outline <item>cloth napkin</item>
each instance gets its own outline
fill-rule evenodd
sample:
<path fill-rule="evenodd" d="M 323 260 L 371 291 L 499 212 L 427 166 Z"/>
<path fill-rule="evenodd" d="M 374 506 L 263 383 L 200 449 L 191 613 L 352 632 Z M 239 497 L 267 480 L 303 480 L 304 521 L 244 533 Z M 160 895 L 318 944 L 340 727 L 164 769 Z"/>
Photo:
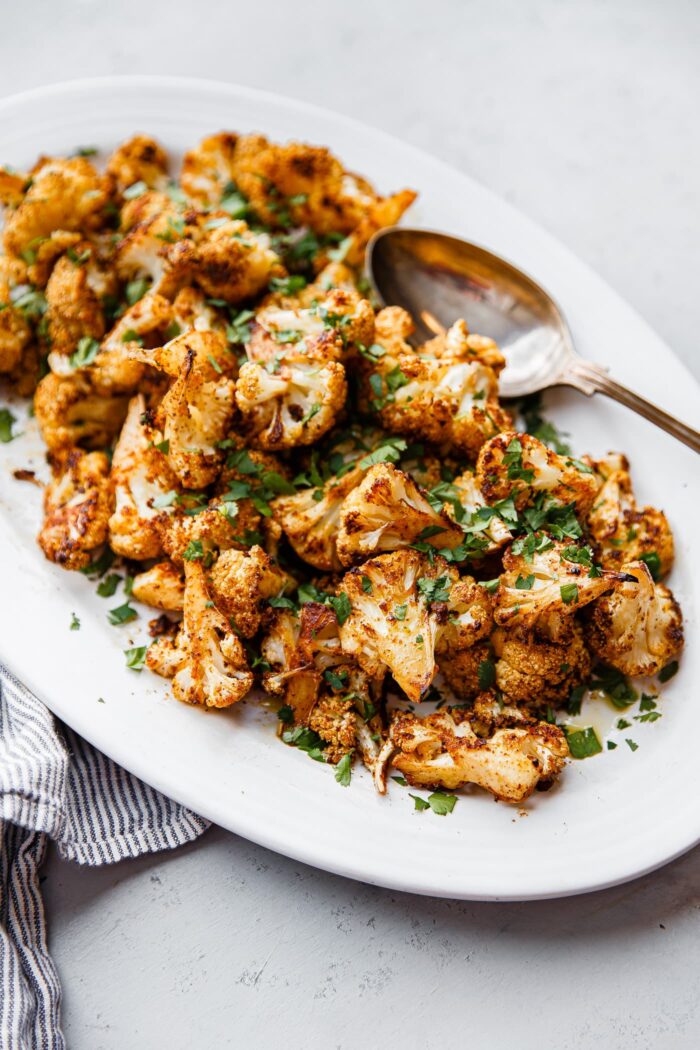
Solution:
<path fill-rule="evenodd" d="M 54 840 L 61 857 L 81 864 L 99 865 L 175 847 L 194 840 L 210 826 L 207 821 L 157 792 L 102 755 L 65 726 L 58 726 L 47 708 L 0 664 L 0 1047 L 4 1050 L 66 1050 L 60 1024 L 60 985 L 56 969 L 48 951 L 45 918 L 38 873 L 46 853 L 48 837 Z"/>

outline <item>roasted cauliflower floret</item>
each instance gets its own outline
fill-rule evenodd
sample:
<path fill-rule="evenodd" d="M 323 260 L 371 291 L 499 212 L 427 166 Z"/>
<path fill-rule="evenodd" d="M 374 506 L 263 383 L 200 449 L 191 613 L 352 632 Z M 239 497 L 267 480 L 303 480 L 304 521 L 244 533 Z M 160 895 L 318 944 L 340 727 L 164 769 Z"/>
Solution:
<path fill-rule="evenodd" d="M 20 364 L 23 352 L 32 339 L 32 329 L 27 319 L 21 311 L 13 306 L 11 295 L 12 288 L 23 281 L 23 266 L 6 257 L 0 257 L 0 374 L 10 373 Z"/>
<path fill-rule="evenodd" d="M 177 206 L 167 195 L 150 191 L 129 202 L 122 210 L 122 229 L 127 231 L 116 246 L 114 260 L 117 274 L 122 281 L 150 280 L 152 290 L 165 295 L 174 295 L 188 276 L 189 257 L 175 252 L 176 244 L 197 234 L 196 216 L 186 211 L 183 215 Z"/>
<path fill-rule="evenodd" d="M 282 271 L 279 258 L 272 249 L 269 234 L 254 233 L 243 220 L 230 220 L 226 215 L 220 217 L 221 223 L 199 240 L 180 240 L 167 251 L 167 264 L 174 273 L 186 273 L 211 297 L 233 303 L 254 297 L 266 288 L 272 276 Z M 211 218 L 207 225 L 220 221 Z"/>
<path fill-rule="evenodd" d="M 233 548 L 246 550 L 250 545 L 248 536 L 255 533 L 260 523 L 260 516 L 249 501 L 245 500 L 233 505 L 218 497 L 211 498 L 208 503 L 204 494 L 183 492 L 178 499 L 178 506 L 174 513 L 162 519 L 157 519 L 163 550 L 172 561 L 179 565 L 190 557 L 202 558 L 207 567 L 212 563 L 215 553 Z"/>
<path fill-rule="evenodd" d="M 289 356 L 283 359 L 273 374 L 257 362 L 248 362 L 241 367 L 236 390 L 236 403 L 241 414 L 243 425 L 251 443 L 263 449 L 282 449 L 314 443 L 331 428 L 345 402 L 347 387 L 345 371 L 342 365 L 334 361 L 325 363 L 309 362 Z"/>
<path fill-rule="evenodd" d="M 440 653 L 440 672 L 455 696 L 461 701 L 466 701 L 475 697 L 483 688 L 480 678 L 480 667 L 490 665 L 491 659 L 490 644 L 484 640 L 468 647 Z"/>
<path fill-rule="evenodd" d="M 182 353 L 183 367 L 178 377 L 161 402 L 156 413 L 156 419 L 167 443 L 167 459 L 172 469 L 186 488 L 203 488 L 214 483 L 225 457 L 219 445 L 226 437 L 235 412 L 233 381 L 225 376 L 216 356 L 225 357 L 225 345 L 218 333 L 207 331 L 193 331 L 177 339 L 165 349 L 172 352 L 172 359 L 176 364 L 178 356 Z M 176 350 L 174 344 L 181 342 L 183 347 Z"/>
<path fill-rule="evenodd" d="M 569 752 L 564 734 L 559 727 L 543 722 L 531 721 L 496 730 L 490 737 L 484 739 L 476 735 L 467 717 L 462 712 L 443 710 L 421 719 L 410 713 L 395 713 L 390 728 L 390 738 L 397 749 L 391 763 L 412 785 L 453 790 L 467 784 L 475 784 L 487 790 L 499 800 L 511 803 L 523 803 L 540 784 L 549 784 L 561 771 Z"/>
<path fill-rule="evenodd" d="M 497 403 L 498 383 L 494 369 L 478 361 L 445 361 L 424 359 L 415 354 L 403 354 L 396 358 L 385 356 L 378 359 L 368 380 L 370 390 L 365 390 L 370 408 L 377 412 L 383 425 L 392 432 L 419 437 L 475 459 L 482 445 L 495 434 L 511 425 L 511 416 Z"/>
<path fill-rule="evenodd" d="M 587 519 L 588 528 L 599 549 L 601 563 L 608 568 L 619 569 L 623 563 L 640 559 L 646 561 L 654 578 L 660 580 L 671 571 L 674 558 L 674 544 L 673 533 L 663 512 L 652 507 L 637 508 L 627 461 L 624 456 L 612 454 L 603 461 L 589 461 L 602 483 Z"/>
<path fill-rule="evenodd" d="M 402 355 L 410 355 L 414 352 L 408 340 L 415 331 L 415 325 L 409 313 L 401 307 L 395 306 L 388 306 L 381 309 L 375 316 L 375 341 L 390 357 L 395 359 Z"/>
<path fill-rule="evenodd" d="M 461 542 L 464 532 L 449 521 L 447 515 L 433 508 L 424 493 L 410 476 L 389 463 L 380 463 L 370 468 L 360 484 L 352 489 L 342 504 L 337 539 L 337 553 L 342 564 L 348 566 L 372 555 L 409 546 L 429 531 L 431 544 L 438 548 L 454 548 Z"/>
<path fill-rule="evenodd" d="M 44 521 L 38 540 L 46 558 L 67 569 L 80 569 L 89 564 L 96 549 L 104 544 L 107 537 L 108 520 L 113 506 L 113 495 L 109 475 L 109 461 L 106 455 L 100 452 L 85 453 L 77 449 L 73 449 L 53 459 L 53 479 L 46 487 L 44 497 Z"/>
<path fill-rule="evenodd" d="M 173 500 L 178 481 L 169 466 L 165 455 L 156 446 L 160 441 L 160 435 L 144 422 L 146 404 L 143 395 L 137 395 L 130 403 L 128 414 L 115 448 L 112 463 L 112 476 L 115 493 L 115 508 L 109 522 L 110 547 L 122 556 L 139 560 L 157 557 L 162 553 L 161 530 L 159 526 L 173 511 Z"/>
<path fill-rule="evenodd" d="M 134 577 L 132 587 L 132 594 L 135 599 L 147 605 L 160 609 L 173 612 L 181 612 L 184 605 L 184 571 L 169 561 L 161 561 Z"/>
<path fill-rule="evenodd" d="M 100 341 L 105 333 L 105 322 L 101 303 L 90 282 L 90 272 L 84 261 L 78 262 L 79 256 L 70 257 L 66 255 L 59 259 L 54 267 L 46 288 L 48 334 L 53 355 L 68 355 L 74 353 L 80 340 L 84 338 Z M 84 251 L 92 252 L 87 246 Z"/>
<path fill-rule="evenodd" d="M 203 566 L 198 561 L 188 561 L 185 565 L 185 587 L 183 627 L 177 645 L 182 655 L 173 678 L 173 692 L 178 699 L 187 703 L 216 708 L 228 707 L 242 699 L 253 687 L 253 675 L 248 666 L 242 644 L 224 616 L 214 605 L 209 591 Z M 169 663 L 170 670 L 175 657 Z M 149 661 L 150 668 L 157 670 Z"/>
<path fill-rule="evenodd" d="M 144 135 L 135 135 L 117 148 L 111 155 L 107 163 L 106 172 L 112 179 L 115 187 L 120 194 L 130 187 L 142 182 L 148 189 L 155 190 L 163 189 L 167 183 L 168 158 L 164 149 L 156 140 Z"/>
<path fill-rule="evenodd" d="M 260 627 L 267 607 L 267 600 L 283 593 L 289 582 L 289 577 L 273 563 L 260 546 L 255 545 L 247 552 L 230 549 L 221 553 L 211 571 L 209 578 L 211 591 L 217 606 L 243 638 L 252 638 Z"/>
<path fill-rule="evenodd" d="M 119 431 L 125 417 L 129 398 L 123 395 L 103 396 L 97 393 L 88 379 L 81 375 L 59 376 L 50 373 L 41 380 L 36 390 L 34 401 L 35 414 L 45 442 L 50 451 L 82 445 L 92 448 L 108 446 Z"/>
<path fill-rule="evenodd" d="M 490 367 L 498 376 L 505 365 L 505 358 L 493 339 L 474 333 L 470 333 L 465 321 L 461 318 L 442 334 L 436 336 L 420 347 L 419 353 L 444 360 L 459 361 L 478 361 Z"/>
<path fill-rule="evenodd" d="M 440 625 L 437 632 L 436 649 L 438 653 L 451 653 L 470 648 L 476 643 L 489 636 L 493 627 L 493 603 L 487 591 L 470 576 L 465 576 L 451 584 L 446 579 L 438 594 L 433 587 L 434 601 L 444 602 L 444 607 L 440 607 L 439 614 Z M 449 592 L 445 597 L 442 592 Z"/>
<path fill-rule="evenodd" d="M 519 553 L 514 553 L 513 546 L 505 553 L 503 560 L 504 569 L 495 598 L 494 620 L 500 626 L 529 629 L 553 616 L 563 616 L 567 619 L 585 605 L 614 587 L 620 581 L 626 578 L 626 573 L 597 569 L 585 548 L 554 541 L 539 533 L 535 535 L 535 549 L 529 554 L 523 543 Z"/>
<path fill-rule="evenodd" d="M 341 510 L 348 494 L 361 482 L 364 472 L 357 466 L 340 478 L 332 477 L 323 488 L 306 488 L 292 495 L 278 497 L 271 503 L 274 519 L 278 522 L 292 547 L 301 558 L 317 569 L 328 572 L 338 571 L 342 567 L 336 548 Z"/>
<path fill-rule="evenodd" d="M 577 515 L 584 517 L 593 505 L 597 489 L 597 482 L 591 470 L 585 464 L 554 452 L 532 435 L 507 431 L 489 440 L 482 448 L 477 463 L 477 481 L 487 502 L 492 503 L 512 495 L 518 510 L 530 504 L 538 493 L 545 492 L 553 500 L 562 505 L 574 504 Z"/>
<path fill-rule="evenodd" d="M 108 198 L 104 180 L 86 158 L 75 157 L 68 159 L 45 159 L 33 170 L 31 183 L 19 206 L 6 217 L 3 239 L 6 251 L 20 258 L 25 252 L 33 250 L 56 231 L 86 232 L 100 224 L 100 217 Z"/>
<path fill-rule="evenodd" d="M 306 307 L 289 303 L 285 305 L 271 304 L 257 312 L 247 353 L 250 360 L 272 361 L 284 347 L 293 346 L 295 356 L 303 355 L 318 360 L 342 360 L 353 347 L 371 345 L 374 334 L 374 314 L 370 303 L 355 293 L 333 289 Z"/>
<path fill-rule="evenodd" d="M 591 657 L 584 641 L 583 632 L 579 624 L 572 622 L 569 638 L 560 643 L 541 639 L 533 633 L 523 634 L 496 630 L 491 638 L 496 656 L 496 685 L 509 703 L 527 703 L 539 706 L 550 705 L 559 706 L 567 701 L 573 689 L 588 679 L 591 668 Z"/>
<path fill-rule="evenodd" d="M 646 563 L 637 561 L 624 564 L 623 569 L 630 579 L 617 587 L 615 591 L 598 599 L 593 608 L 588 631 L 588 640 L 593 650 L 600 659 L 628 675 L 654 675 L 679 654 L 683 646 L 683 626 L 681 610 L 672 593 L 665 585 L 654 582 Z"/>
<path fill-rule="evenodd" d="M 161 334 L 165 333 L 172 319 L 172 307 L 167 299 L 155 292 L 149 292 L 128 309 L 122 315 L 104 339 L 93 361 L 87 365 L 87 372 L 91 382 L 97 391 L 106 395 L 121 393 L 130 394 L 136 390 L 145 373 L 144 363 L 151 363 L 143 346 L 160 341 Z M 52 354 L 49 362 L 56 371 Z"/>
<path fill-rule="evenodd" d="M 233 133 L 223 132 L 205 138 L 197 147 L 184 154 L 180 183 L 187 196 L 205 207 L 219 204 L 227 191 L 232 181 L 234 172 L 234 157 L 239 136 Z"/>
<path fill-rule="evenodd" d="M 340 697 L 327 695 L 320 698 L 313 707 L 308 719 L 308 726 L 321 737 L 325 744 L 324 755 L 326 761 L 335 764 L 345 755 L 353 752 L 357 744 L 357 728 L 358 716 L 352 700 L 347 700 Z"/>
<path fill-rule="evenodd" d="M 434 652 L 439 619 L 431 603 L 443 601 L 458 573 L 437 555 L 431 564 L 429 559 L 415 550 L 407 549 L 379 556 L 348 572 L 341 581 L 339 593 L 346 595 L 352 611 L 340 628 L 340 638 L 343 652 L 353 659 L 371 676 L 379 676 L 389 670 L 410 701 L 419 702 L 429 687 L 437 671 Z"/>
<path fill-rule="evenodd" d="M 497 551 L 512 539 L 512 534 L 502 515 L 507 512 L 494 513 L 490 510 L 479 487 L 475 474 L 467 470 L 450 483 L 455 490 L 459 507 L 455 507 L 454 502 L 447 502 L 444 509 L 450 517 L 456 518 L 460 506 L 465 514 L 460 511 L 460 520 L 474 524 L 483 520 L 483 528 L 478 534 L 487 542 L 482 551 L 484 555 Z"/>

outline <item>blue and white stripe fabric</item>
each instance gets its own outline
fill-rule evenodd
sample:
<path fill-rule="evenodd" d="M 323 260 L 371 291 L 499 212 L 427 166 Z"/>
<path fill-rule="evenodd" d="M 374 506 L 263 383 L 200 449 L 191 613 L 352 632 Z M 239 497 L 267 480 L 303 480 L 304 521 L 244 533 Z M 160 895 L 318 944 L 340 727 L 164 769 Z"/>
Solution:
<path fill-rule="evenodd" d="M 46 927 L 38 873 L 46 852 L 48 838 L 54 839 L 60 856 L 83 864 L 98 865 L 182 845 L 198 837 L 208 826 L 208 822 L 144 784 L 111 761 L 65 727 L 58 728 L 47 708 L 0 665 L 0 1049 L 5 1050 L 66 1050 L 60 1026 L 60 982 L 47 948 Z"/>

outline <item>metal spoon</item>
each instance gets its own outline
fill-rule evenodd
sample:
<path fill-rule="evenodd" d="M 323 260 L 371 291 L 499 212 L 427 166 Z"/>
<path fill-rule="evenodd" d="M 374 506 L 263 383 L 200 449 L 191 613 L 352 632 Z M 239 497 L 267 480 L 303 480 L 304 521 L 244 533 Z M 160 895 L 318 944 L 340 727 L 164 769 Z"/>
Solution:
<path fill-rule="evenodd" d="M 603 393 L 640 414 L 700 453 L 700 433 L 612 379 L 605 368 L 582 359 L 576 352 L 567 322 L 555 302 L 534 280 L 513 265 L 485 249 L 455 237 L 428 230 L 392 227 L 379 231 L 368 244 L 366 258 L 370 281 L 381 303 L 403 306 L 416 321 L 415 343 L 422 343 L 464 316 L 472 330 L 494 338 L 506 356 L 506 366 L 499 380 L 503 397 L 523 396 L 552 386 L 569 385 L 587 395 Z"/>

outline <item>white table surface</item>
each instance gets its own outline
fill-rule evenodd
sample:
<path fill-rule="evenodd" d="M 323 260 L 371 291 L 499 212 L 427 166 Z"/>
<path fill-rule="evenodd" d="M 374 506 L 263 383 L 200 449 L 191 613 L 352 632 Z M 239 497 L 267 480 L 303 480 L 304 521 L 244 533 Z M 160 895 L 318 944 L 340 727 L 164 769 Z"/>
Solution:
<path fill-rule="evenodd" d="M 214 828 L 194 847 L 101 870 L 82 870 L 50 859 L 44 874 L 51 943 L 64 985 L 64 1024 L 70 1050 L 179 1050 L 192 1047 L 321 1048 L 500 1048 L 696 1048 L 700 1034 L 696 981 L 700 959 L 700 851 L 626 887 L 570 900 L 517 905 L 459 903 L 399 895 L 314 871 Z M 224 79 L 316 101 L 392 131 L 478 178 L 531 215 L 590 263 L 656 327 L 696 373 L 700 214 L 698 122 L 700 7 L 692 0 L 578 0 L 483 0 L 249 3 L 165 0 L 28 0 L 3 7 L 0 43 L 0 95 L 69 77 L 117 73 L 179 73 Z"/>

